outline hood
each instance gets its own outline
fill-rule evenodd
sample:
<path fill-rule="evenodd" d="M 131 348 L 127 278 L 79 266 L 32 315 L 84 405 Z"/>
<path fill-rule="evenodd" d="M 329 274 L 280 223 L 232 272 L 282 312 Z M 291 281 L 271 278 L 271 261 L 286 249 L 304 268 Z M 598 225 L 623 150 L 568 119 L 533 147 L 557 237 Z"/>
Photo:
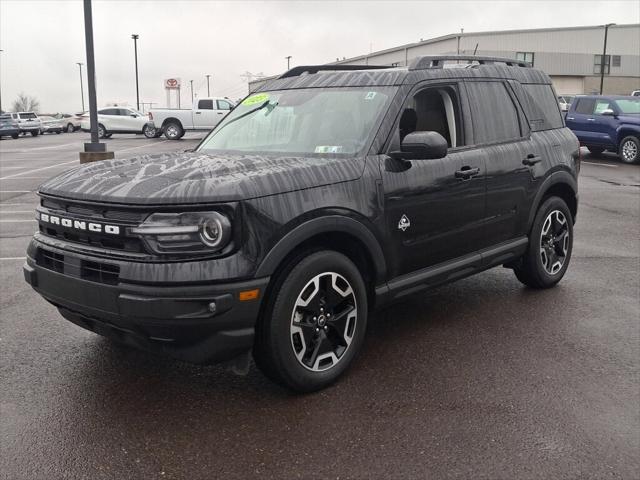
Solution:
<path fill-rule="evenodd" d="M 40 186 L 39 193 L 82 200 L 143 205 L 206 203 L 243 200 L 357 179 L 362 173 L 364 166 L 364 158 L 332 158 L 253 155 L 224 155 L 193 152 L 141 156 L 127 159 L 102 161 L 84 165 L 54 177 Z"/>
<path fill-rule="evenodd" d="M 640 115 L 634 114 L 636 115 L 633 114 L 629 115 L 619 115 L 617 118 L 618 121 L 626 124 L 639 125 L 640 125 Z"/>

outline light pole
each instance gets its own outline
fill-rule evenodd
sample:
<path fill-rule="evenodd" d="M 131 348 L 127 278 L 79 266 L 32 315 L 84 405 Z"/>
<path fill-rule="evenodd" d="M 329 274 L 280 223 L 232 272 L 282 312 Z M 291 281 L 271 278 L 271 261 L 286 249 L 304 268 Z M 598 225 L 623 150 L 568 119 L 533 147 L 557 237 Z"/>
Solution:
<path fill-rule="evenodd" d="M 84 64 L 80 62 L 76 62 L 76 63 L 79 67 L 80 82 L 81 92 L 82 112 L 86 111 L 85 110 L 84 100 L 83 85 L 82 71 L 82 67 Z"/>
<path fill-rule="evenodd" d="M 193 80 L 190 80 L 190 87 L 191 95 L 192 105 L 194 101 L 193 86 Z"/>
<path fill-rule="evenodd" d="M 603 26 L 605 30 L 604 36 L 604 40 L 603 53 L 601 58 L 600 77 L 600 95 L 604 94 L 603 93 L 604 76 L 606 59 L 607 41 L 608 29 L 616 23 L 610 23 Z"/>
<path fill-rule="evenodd" d="M 210 84 L 209 82 L 211 75 L 207 74 L 208 75 L 205 75 L 207 79 L 207 96 L 210 97 Z"/>
<path fill-rule="evenodd" d="M 107 152 L 105 144 L 99 142 L 98 128 L 97 105 L 95 78 L 95 64 L 92 19 L 92 5 L 91 0 L 84 0 L 83 6 L 84 10 L 85 39 L 87 68 L 88 82 L 89 110 L 91 137 L 91 143 L 84 143 L 84 152 L 80 152 L 80 163 L 83 163 L 114 158 L 113 152 Z"/>
<path fill-rule="evenodd" d="M 1 49 L 0 50 L 0 113 L 4 112 L 3 111 L 2 109 L 1 92 L 1 58 L 1 54 L 5 51 Z"/>
<path fill-rule="evenodd" d="M 287 72 L 290 68 L 290 59 L 293 57 L 290 55 L 288 56 L 285 57 L 285 58 L 287 61 Z"/>
<path fill-rule="evenodd" d="M 140 36 L 137 34 L 132 34 L 131 37 L 134 41 L 134 47 L 135 67 L 136 89 L 136 98 L 137 110 L 141 109 L 140 108 L 139 94 L 138 73 L 138 68 L 137 45 L 137 40 Z"/>

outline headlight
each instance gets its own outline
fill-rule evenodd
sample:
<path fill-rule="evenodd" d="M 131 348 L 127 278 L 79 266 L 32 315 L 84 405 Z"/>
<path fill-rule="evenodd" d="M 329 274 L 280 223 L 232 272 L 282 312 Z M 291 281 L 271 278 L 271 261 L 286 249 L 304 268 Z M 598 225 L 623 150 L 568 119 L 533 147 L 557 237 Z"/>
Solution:
<path fill-rule="evenodd" d="M 130 234 L 139 236 L 144 240 L 151 250 L 158 254 L 185 254 L 218 252 L 228 245 L 231 235 L 231 224 L 227 216 L 218 212 L 194 212 L 192 213 L 158 213 L 150 215 L 140 226 L 128 229 Z"/>

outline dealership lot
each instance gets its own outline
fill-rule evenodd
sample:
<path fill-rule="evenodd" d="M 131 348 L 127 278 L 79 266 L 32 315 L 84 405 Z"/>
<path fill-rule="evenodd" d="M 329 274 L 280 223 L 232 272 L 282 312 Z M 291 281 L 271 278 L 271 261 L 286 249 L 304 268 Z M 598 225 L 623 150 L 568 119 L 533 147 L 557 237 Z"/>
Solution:
<path fill-rule="evenodd" d="M 525 290 L 509 270 L 496 269 L 414 298 L 373 316 L 363 353 L 346 376 L 337 385 L 314 395 L 293 396 L 270 383 L 253 367 L 247 377 L 238 377 L 220 367 L 193 366 L 121 347 L 66 322 L 21 279 L 25 247 L 34 228 L 35 187 L 47 178 L 74 165 L 86 134 L 78 133 L 0 141 L 0 478 L 244 478 L 261 475 L 294 478 L 430 477 L 487 478 L 637 478 L 640 474 L 638 359 L 640 304 L 640 167 L 620 164 L 612 154 L 594 158 L 585 152 L 580 181 L 580 203 L 573 260 L 566 278 L 552 291 Z M 116 135 L 107 142 L 117 157 L 192 148 L 199 139 L 194 135 L 177 142 Z"/>

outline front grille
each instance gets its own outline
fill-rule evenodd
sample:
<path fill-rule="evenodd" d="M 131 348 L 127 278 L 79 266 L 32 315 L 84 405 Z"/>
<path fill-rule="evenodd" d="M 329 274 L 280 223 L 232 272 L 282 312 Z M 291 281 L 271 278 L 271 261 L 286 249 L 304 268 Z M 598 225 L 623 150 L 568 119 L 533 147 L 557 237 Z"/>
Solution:
<path fill-rule="evenodd" d="M 46 269 L 73 277 L 102 284 L 117 285 L 119 280 L 120 267 L 116 265 L 93 261 L 82 260 L 75 257 L 61 254 L 40 247 L 37 251 L 36 258 L 36 264 Z"/>
<path fill-rule="evenodd" d="M 118 225 L 124 233 L 127 227 L 137 226 L 144 221 L 148 213 L 141 211 L 131 211 L 98 205 L 83 204 L 45 198 L 41 199 L 41 206 L 51 215 L 67 216 L 74 219 Z M 144 244 L 140 238 L 133 236 L 129 236 L 125 233 L 120 235 L 113 235 L 100 232 L 94 232 L 86 230 L 79 230 L 49 223 L 39 222 L 39 229 L 42 234 L 56 239 L 109 250 L 116 250 L 137 253 L 145 253 Z"/>

